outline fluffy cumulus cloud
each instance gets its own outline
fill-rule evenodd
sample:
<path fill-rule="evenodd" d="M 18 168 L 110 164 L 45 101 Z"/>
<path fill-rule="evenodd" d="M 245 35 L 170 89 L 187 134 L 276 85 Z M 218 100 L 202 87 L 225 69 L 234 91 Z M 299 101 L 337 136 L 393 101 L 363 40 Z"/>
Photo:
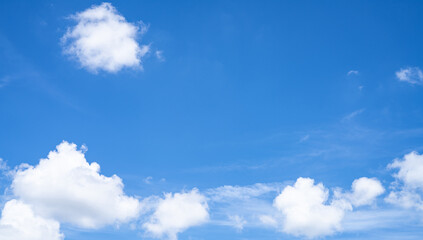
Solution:
<path fill-rule="evenodd" d="M 298 178 L 294 186 L 287 186 L 278 197 L 277 196 L 274 202 L 274 206 L 283 213 L 284 217 L 283 228 L 284 232 L 298 236 L 305 236 L 310 238 L 318 236 L 331 234 L 340 229 L 341 227 L 340 223 L 344 216 L 344 208 L 338 206 L 333 204 L 326 204 L 329 193 L 327 189 L 320 183 L 315 185 L 313 179 L 305 178 Z"/>
<path fill-rule="evenodd" d="M 407 82 L 411 84 L 423 84 L 423 73 L 420 68 L 416 67 L 406 67 L 408 68 L 403 68 L 396 72 L 396 77 L 401 81 Z"/>
<path fill-rule="evenodd" d="M 132 197 L 127 196 L 123 191 L 123 184 L 121 179 L 117 176 L 107 177 L 100 174 L 100 167 L 96 162 L 88 163 L 85 158 L 83 151 L 77 149 L 77 145 L 66 142 L 62 142 L 55 151 L 51 151 L 46 159 L 42 159 L 37 166 L 24 166 L 16 172 L 11 187 L 14 195 L 19 199 L 32 206 L 34 210 L 38 215 L 85 228 L 98 228 L 108 224 L 117 224 L 129 221 L 138 217 L 140 209 L 140 204 L 138 200 Z"/>
<path fill-rule="evenodd" d="M 373 203 L 377 196 L 383 194 L 385 190 L 379 180 L 372 178 L 363 177 L 353 181 L 351 189 L 351 193 L 347 193 L 344 197 L 351 202 L 352 205 L 357 206 L 369 205 Z"/>
<path fill-rule="evenodd" d="M 141 68 L 141 59 L 149 50 L 149 45 L 140 45 L 137 41 L 138 37 L 146 31 L 147 27 L 141 23 L 137 25 L 127 22 L 110 3 L 102 3 L 101 5 L 95 6 L 71 16 L 77 23 L 75 26 L 69 28 L 65 35 L 62 38 L 65 53 L 73 57 L 80 62 L 81 66 L 95 72 L 102 70 L 109 72 L 116 72 L 125 67 L 130 67 Z"/>
<path fill-rule="evenodd" d="M 149 233 L 156 237 L 160 238 L 165 237 L 171 240 L 177 239 L 177 234 L 185 230 L 190 227 L 200 225 L 207 222 L 209 219 L 208 204 L 205 196 L 199 193 L 198 189 L 193 189 L 192 191 L 172 194 L 171 193 L 165 194 L 164 198 L 159 200 L 155 208 L 154 212 L 146 223 L 143 224 L 144 229 Z"/>
<path fill-rule="evenodd" d="M 64 236 L 60 231 L 60 224 L 65 223 L 73 226 L 96 229 L 108 225 L 117 225 L 129 222 L 137 221 L 148 236 L 164 239 L 176 240 L 179 234 L 189 228 L 211 222 L 219 225 L 230 226 L 241 232 L 245 227 L 264 227 L 276 229 L 295 236 L 311 238 L 334 234 L 342 229 L 342 223 L 345 215 L 357 207 L 373 204 L 376 198 L 385 191 L 382 185 L 377 179 L 364 177 L 354 180 L 350 190 L 335 189 L 332 193 L 320 183 L 316 183 L 311 178 L 300 178 L 292 185 L 281 183 L 256 184 L 248 186 L 224 186 L 207 190 L 202 193 L 197 189 L 175 193 L 168 193 L 161 197 L 153 196 L 145 198 L 141 201 L 124 193 L 122 180 L 116 174 L 110 177 L 100 174 L 100 166 L 94 162 L 89 163 L 85 157 L 85 146 L 78 149 L 76 145 L 65 141 L 60 144 L 35 166 L 23 164 L 11 172 L 6 165 L 0 163 L 10 174 L 12 181 L 10 188 L 13 199 L 5 204 L 0 221 L 0 239 L 10 240 L 14 239 L 31 240 L 63 240 Z M 391 169 L 400 169 L 395 175 L 398 187 L 387 196 L 388 201 L 405 206 L 416 207 L 423 206 L 420 195 L 423 188 L 423 156 L 413 152 L 389 165 Z M 213 217 L 210 221 L 209 204 L 212 206 Z"/>
<path fill-rule="evenodd" d="M 342 228 L 341 224 L 346 212 L 352 210 L 354 206 L 359 206 L 371 204 L 377 196 L 383 193 L 384 190 L 379 181 L 375 179 L 361 178 L 354 181 L 351 192 L 345 193 L 339 193 L 329 202 L 329 190 L 324 187 L 322 183 L 315 184 L 313 179 L 307 178 L 298 178 L 296 182 L 293 186 L 288 186 L 274 199 L 274 206 L 283 214 L 282 226 L 282 230 L 286 233 L 298 236 L 303 236 L 310 238 L 333 234 Z M 268 222 L 272 219 L 266 218 L 265 220 Z M 274 221 L 270 221 L 275 225 Z"/>
<path fill-rule="evenodd" d="M 14 200 L 10 200 L 5 204 L 0 221 L 0 239 L 5 240 L 61 240 L 65 237 L 60 232 L 60 224 L 56 221 L 49 219 L 45 219 L 35 215 L 30 206 L 20 201 Z"/>
<path fill-rule="evenodd" d="M 423 210 L 423 203 L 422 199 L 423 189 L 423 155 L 421 155 L 416 152 L 412 152 L 407 154 L 401 159 L 396 159 L 390 164 L 388 166 L 389 169 L 398 169 L 397 173 L 393 175 L 396 180 L 392 186 L 392 190 L 386 199 L 387 202 L 401 206 L 407 208 L 414 208 L 418 209 Z"/>

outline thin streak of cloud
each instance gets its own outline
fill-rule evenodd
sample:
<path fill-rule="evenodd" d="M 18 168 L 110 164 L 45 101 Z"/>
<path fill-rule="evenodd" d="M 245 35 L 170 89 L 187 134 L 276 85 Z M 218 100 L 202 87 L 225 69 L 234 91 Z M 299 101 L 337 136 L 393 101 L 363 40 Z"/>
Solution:
<path fill-rule="evenodd" d="M 347 115 L 342 118 L 342 121 L 347 121 L 351 120 L 357 116 L 361 114 L 365 111 L 364 107 L 363 109 L 360 109 L 353 112 Z"/>

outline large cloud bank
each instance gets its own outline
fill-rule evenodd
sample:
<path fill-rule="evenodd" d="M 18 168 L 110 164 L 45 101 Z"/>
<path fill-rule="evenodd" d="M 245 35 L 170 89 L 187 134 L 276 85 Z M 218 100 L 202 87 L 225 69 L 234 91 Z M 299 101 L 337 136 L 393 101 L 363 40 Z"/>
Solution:
<path fill-rule="evenodd" d="M 345 218 L 350 212 L 367 205 L 374 205 L 375 201 L 385 190 L 380 181 L 374 178 L 361 177 L 353 181 L 349 191 L 336 188 L 331 191 L 321 183 L 316 183 L 312 178 L 298 178 L 294 184 L 279 183 L 257 184 L 246 186 L 232 186 L 228 185 L 207 190 L 202 193 L 197 189 L 175 193 L 167 193 L 162 196 L 152 196 L 140 199 L 125 194 L 123 182 L 117 175 L 105 176 L 101 174 L 99 164 L 86 161 L 84 149 L 80 150 L 73 144 L 65 141 L 60 144 L 35 166 L 23 164 L 11 172 L 2 162 L 2 168 L 12 178 L 10 200 L 5 203 L 0 220 L 0 239 L 10 240 L 14 239 L 29 240 L 63 240 L 64 236 L 59 229 L 62 223 L 81 228 L 96 229 L 109 225 L 119 225 L 132 222 L 151 237 L 176 240 L 179 234 L 189 228 L 207 223 L 230 226 L 241 232 L 246 227 L 270 227 L 291 235 L 308 238 L 319 238 L 342 231 Z M 390 185 L 391 190 L 385 200 L 400 207 L 423 210 L 423 156 L 414 151 L 390 163 L 387 168 L 395 171 L 393 175 L 395 181 Z"/>

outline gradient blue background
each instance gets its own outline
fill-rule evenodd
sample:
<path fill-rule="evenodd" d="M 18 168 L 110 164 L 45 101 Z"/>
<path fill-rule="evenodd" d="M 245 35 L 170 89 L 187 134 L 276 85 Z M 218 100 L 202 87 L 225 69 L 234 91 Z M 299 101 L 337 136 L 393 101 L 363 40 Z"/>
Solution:
<path fill-rule="evenodd" d="M 153 50 L 163 50 L 164 62 L 151 55 L 143 60 L 144 71 L 125 70 L 114 74 L 104 73 L 92 74 L 64 55 L 59 40 L 73 22 L 66 17 L 102 1 L 0 1 L 0 86 L 0 142 L 0 156 L 12 167 L 24 162 L 35 164 L 63 140 L 88 145 L 87 160 L 100 163 L 104 175 L 117 174 L 124 180 L 126 193 L 142 196 L 197 187 L 201 190 L 226 185 L 242 185 L 293 180 L 300 176 L 313 178 L 330 188 L 338 186 L 348 188 L 354 179 L 362 176 L 377 177 L 387 186 L 392 179 L 386 165 L 407 152 L 423 150 L 423 87 L 400 82 L 395 78 L 395 71 L 408 66 L 423 66 L 423 1 L 111 1 L 128 22 L 143 21 L 151 26 L 140 42 L 151 45 Z M 180 239 L 291 239 L 287 235 L 264 229 L 246 229 L 240 233 L 229 227 L 205 226 L 191 229 L 181 235 Z M 137 239 L 140 233 L 125 228 L 83 232 L 65 226 L 66 240 L 117 239 Z M 356 235 L 340 234 L 329 239 L 358 239 L 379 237 L 378 232 L 363 232 Z M 406 233 L 422 232 L 420 227 L 410 227 Z M 148 175 L 153 178 L 150 185 L 143 181 Z M 359 75 L 346 75 L 351 70 L 359 70 Z M 7 185 L 7 180 L 3 179 L 3 190 Z M 392 230 L 392 237 L 401 232 Z M 353 117 L 347 117 L 354 112 L 358 113 Z"/>

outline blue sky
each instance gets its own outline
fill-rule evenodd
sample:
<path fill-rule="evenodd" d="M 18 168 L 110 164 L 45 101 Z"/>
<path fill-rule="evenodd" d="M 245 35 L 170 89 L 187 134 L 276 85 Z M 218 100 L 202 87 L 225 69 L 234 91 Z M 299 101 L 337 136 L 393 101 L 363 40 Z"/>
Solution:
<path fill-rule="evenodd" d="M 104 6 L 101 1 L 1 1 L 0 6 L 0 155 L 3 163 L 1 180 L 2 208 L 12 201 L 14 208 L 28 206 L 35 215 L 58 223 L 65 240 L 126 239 L 244 239 L 373 239 L 381 236 L 385 239 L 419 239 L 423 231 L 423 176 L 423 116 L 422 1 L 188 1 L 113 1 Z M 123 181 L 122 195 L 140 203 L 135 215 L 116 216 L 110 213 L 110 221 L 99 222 L 93 216 L 94 226 L 85 225 L 57 210 L 46 209 L 45 200 L 63 209 L 80 208 L 60 192 L 73 184 L 75 179 L 58 176 L 57 196 L 42 191 L 37 197 L 30 195 L 36 191 L 24 184 L 31 176 L 31 168 L 17 166 L 26 163 L 41 171 L 36 165 L 47 156 L 61 144 L 69 147 L 58 154 L 71 163 L 76 153 L 84 154 L 88 163 L 97 162 L 101 167 L 98 177 L 116 175 Z M 317 206 L 339 212 L 343 217 L 314 231 L 310 225 L 298 223 L 290 214 L 293 206 L 281 203 L 288 198 L 287 186 L 302 191 L 295 183 L 308 183 L 305 178 L 315 179 L 306 192 L 328 193 L 328 198 Z M 148 229 L 146 223 L 160 223 L 159 209 L 168 199 L 178 209 L 191 209 L 191 202 L 207 212 L 186 218 L 186 226 L 176 227 L 177 236 L 162 223 L 162 235 Z M 86 20 L 90 9 L 98 10 L 107 5 L 105 9 L 113 18 L 104 24 L 117 23 L 110 36 L 97 29 L 95 24 L 80 32 L 76 26 Z M 376 187 L 368 190 L 372 198 L 359 204 L 351 183 L 363 177 Z M 0 236 L 13 238 L 3 232 L 10 224 L 0 220 Z M 95 45 L 80 45 L 81 36 L 89 36 Z M 392 196 L 414 196 L 412 202 Z M 336 200 L 347 202 L 348 207 L 339 207 Z M 111 209 L 99 196 L 100 205 Z M 271 225 L 259 216 L 272 218 Z M 240 195 L 228 197 L 226 190 Z M 109 38 L 122 41 L 115 45 Z M 340 196 L 336 196 L 337 188 L 342 188 Z M 388 167 L 396 158 L 398 164 Z M 317 211 L 312 204 L 311 215 Z"/>

